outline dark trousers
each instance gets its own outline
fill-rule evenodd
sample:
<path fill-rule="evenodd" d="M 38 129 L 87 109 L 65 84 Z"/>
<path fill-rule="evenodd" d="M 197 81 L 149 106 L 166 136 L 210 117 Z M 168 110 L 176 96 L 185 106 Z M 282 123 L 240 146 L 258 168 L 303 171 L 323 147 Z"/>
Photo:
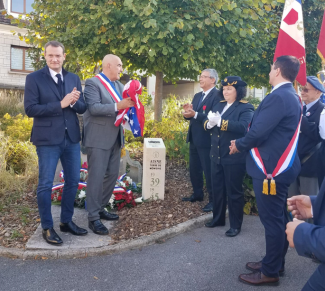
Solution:
<path fill-rule="evenodd" d="M 37 191 L 37 200 L 41 221 L 41 225 L 43 229 L 53 228 L 53 221 L 51 213 L 51 194 L 56 168 L 60 158 L 64 173 L 64 177 L 65 181 L 62 195 L 61 206 L 61 223 L 71 222 L 74 211 L 74 202 L 78 187 L 78 184 L 80 180 L 80 144 L 72 142 L 67 133 L 66 133 L 63 141 L 60 145 L 38 146 L 36 148 L 38 157 L 39 171 L 39 181 Z"/>
<path fill-rule="evenodd" d="M 217 164 L 211 161 L 211 174 L 213 198 L 213 224 L 217 225 L 221 225 L 225 224 L 225 217 L 227 201 L 228 198 L 228 209 L 229 215 L 230 227 L 237 229 L 241 227 L 243 220 L 244 195 L 242 185 L 245 173 L 245 164 L 239 164 L 227 165 Z"/>
<path fill-rule="evenodd" d="M 270 195 L 262 194 L 263 184 L 263 180 L 255 179 L 253 177 L 253 185 L 260 219 L 265 229 L 266 249 L 266 254 L 262 261 L 262 268 L 261 270 L 263 274 L 269 277 L 279 277 L 279 270 L 284 267 L 285 257 L 289 244 L 287 240 L 285 231 L 288 220 L 288 216 L 286 215 L 287 209 L 287 204 L 288 188 L 290 184 L 280 183 L 276 182 L 276 195 Z"/>
<path fill-rule="evenodd" d="M 211 185 L 210 152 L 210 148 L 198 148 L 190 142 L 190 177 L 192 185 L 195 198 L 200 199 L 204 197 L 203 188 L 203 173 L 204 171 L 206 181 L 206 185 L 209 195 L 209 202 L 212 202 L 212 189 Z"/>

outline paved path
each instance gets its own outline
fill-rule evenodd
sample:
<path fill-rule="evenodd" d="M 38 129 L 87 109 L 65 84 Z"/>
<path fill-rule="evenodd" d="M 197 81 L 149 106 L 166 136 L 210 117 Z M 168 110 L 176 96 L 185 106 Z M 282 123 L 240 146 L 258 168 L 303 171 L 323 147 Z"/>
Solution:
<path fill-rule="evenodd" d="M 16 260 L 0 257 L 0 290 L 13 291 L 22 290 L 27 291 L 50 290 L 69 290 L 88 291 L 92 290 L 115 291 L 135 291 L 139 290 L 152 291 L 207 291 L 270 290 L 293 291 L 300 290 L 317 266 L 310 259 L 299 257 L 294 249 L 289 249 L 287 256 L 286 273 L 278 287 L 255 287 L 243 284 L 238 281 L 238 275 L 245 271 L 245 262 L 260 259 L 265 250 L 264 231 L 258 217 L 250 216 L 245 216 L 242 233 L 234 238 L 229 238 L 224 235 L 229 226 L 211 229 L 202 227 L 177 236 L 161 244 L 157 244 L 130 251 L 126 251 L 118 254 L 93 257 L 82 259 L 32 260 Z"/>

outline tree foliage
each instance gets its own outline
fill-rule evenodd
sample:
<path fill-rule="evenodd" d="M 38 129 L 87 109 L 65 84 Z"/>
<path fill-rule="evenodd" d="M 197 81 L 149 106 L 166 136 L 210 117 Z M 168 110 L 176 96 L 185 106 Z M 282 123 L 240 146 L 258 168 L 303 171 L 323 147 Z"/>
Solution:
<path fill-rule="evenodd" d="M 68 53 L 66 68 L 79 74 L 82 79 L 92 76 L 105 54 L 112 53 L 119 55 L 130 73 L 139 71 L 148 75 L 160 73 L 166 81 L 175 81 L 180 78 L 190 78 L 195 79 L 202 69 L 210 67 L 216 69 L 222 77 L 229 75 L 239 75 L 251 86 L 262 86 L 268 85 L 269 66 L 272 62 L 282 14 L 284 0 L 277 1 L 273 0 L 186 0 L 180 1 L 168 0 L 84 0 L 34 0 L 34 10 L 25 21 L 17 20 L 20 26 L 27 26 L 28 32 L 24 40 L 35 47 L 34 54 L 35 59 L 40 60 L 40 53 L 46 42 L 54 39 L 64 43 Z M 325 0 L 309 0 L 303 3 L 306 36 L 308 73 L 317 71 L 321 65 L 316 52 L 316 48 Z M 161 102 L 161 90 L 156 90 L 155 102 Z M 157 106 L 157 111 L 161 110 L 161 106 Z M 38 61 L 38 65 L 43 66 L 42 62 Z"/>
<path fill-rule="evenodd" d="M 154 74 L 158 71 L 164 73 L 164 79 L 168 81 L 180 78 L 195 78 L 201 69 L 208 67 L 215 67 L 220 73 L 231 71 L 233 67 L 240 67 L 241 62 L 253 63 L 260 61 L 262 46 L 277 36 L 278 22 L 277 16 L 273 13 L 279 1 L 269 0 L 239 0 L 235 1 L 221 0 L 202 0 L 198 1 L 190 0 L 179 1 L 169 0 L 160 1 L 152 0 L 127 0 L 119 1 L 87 0 L 83 1 L 75 0 L 34 0 L 34 12 L 27 16 L 28 26 L 28 33 L 24 40 L 40 50 L 47 41 L 55 39 L 65 44 L 68 53 L 67 64 L 85 78 L 92 74 L 94 66 L 99 63 L 104 55 L 110 52 L 120 56 L 130 71 L 142 70 L 149 74 Z M 23 27 L 27 23 L 20 21 L 19 25 Z"/>

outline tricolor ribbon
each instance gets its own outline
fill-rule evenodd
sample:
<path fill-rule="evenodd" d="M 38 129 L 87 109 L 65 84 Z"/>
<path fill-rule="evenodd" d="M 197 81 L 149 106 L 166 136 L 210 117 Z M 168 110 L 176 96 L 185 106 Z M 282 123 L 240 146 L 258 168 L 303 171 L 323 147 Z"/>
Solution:
<path fill-rule="evenodd" d="M 102 73 L 99 74 L 95 76 L 95 77 L 99 79 L 102 84 L 107 90 L 110 94 L 116 103 L 120 102 L 122 100 L 121 96 L 120 96 L 112 82 Z"/>

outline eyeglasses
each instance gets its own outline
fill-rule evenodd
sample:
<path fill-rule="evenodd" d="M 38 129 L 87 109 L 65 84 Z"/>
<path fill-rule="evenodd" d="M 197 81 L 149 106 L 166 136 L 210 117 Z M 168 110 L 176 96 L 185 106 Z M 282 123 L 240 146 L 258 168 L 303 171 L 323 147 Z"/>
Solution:
<path fill-rule="evenodd" d="M 203 78 L 213 78 L 209 76 L 200 75 L 199 79 L 200 77 L 200 79 Z"/>
<path fill-rule="evenodd" d="M 310 90 L 316 90 L 314 88 L 310 89 L 308 89 L 304 87 L 299 86 L 299 90 L 302 92 L 308 93 Z"/>

